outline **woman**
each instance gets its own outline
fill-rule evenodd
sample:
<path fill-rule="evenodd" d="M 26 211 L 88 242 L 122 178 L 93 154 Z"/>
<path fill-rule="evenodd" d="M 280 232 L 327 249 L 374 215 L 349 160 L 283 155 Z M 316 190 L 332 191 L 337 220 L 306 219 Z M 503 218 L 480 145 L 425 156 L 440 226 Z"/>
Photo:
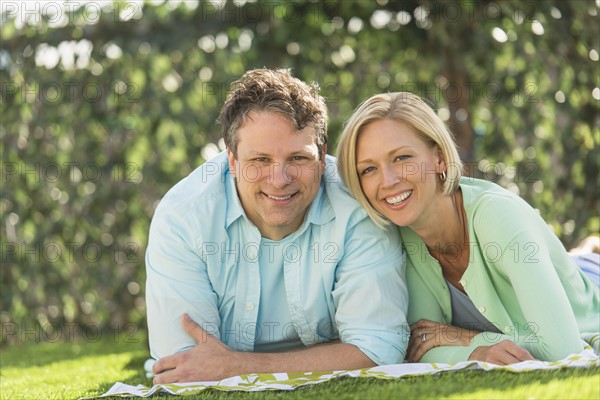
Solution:
<path fill-rule="evenodd" d="M 455 362 L 469 360 L 485 361 L 503 365 L 532 359 L 557 360 L 582 351 L 585 344 L 581 338 L 584 333 L 600 332 L 600 291 L 579 269 L 536 211 L 516 195 L 490 182 L 461 176 L 462 165 L 453 137 L 432 109 L 416 95 L 401 92 L 375 95 L 362 104 L 346 124 L 338 146 L 338 165 L 343 181 L 376 223 L 382 226 L 392 223 L 398 225 L 407 257 L 407 281 L 409 289 L 409 321 L 412 325 L 407 357 L 408 362 Z"/>

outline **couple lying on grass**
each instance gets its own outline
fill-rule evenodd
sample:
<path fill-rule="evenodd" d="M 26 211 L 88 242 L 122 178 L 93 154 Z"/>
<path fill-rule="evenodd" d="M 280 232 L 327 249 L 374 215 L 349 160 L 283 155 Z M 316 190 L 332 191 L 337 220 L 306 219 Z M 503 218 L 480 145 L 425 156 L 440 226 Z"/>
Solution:
<path fill-rule="evenodd" d="M 294 78 L 288 70 L 251 70 L 233 83 L 219 117 L 227 150 L 206 162 L 171 189 L 161 201 L 151 223 L 146 261 L 149 338 L 155 383 L 210 381 L 247 373 L 343 370 L 409 362 L 448 363 L 469 360 L 506 364 L 535 359 L 554 361 L 584 350 L 583 333 L 600 332 L 599 286 L 583 273 L 539 215 L 524 200 L 492 183 L 461 176 L 462 166 L 452 135 L 426 102 L 408 92 L 376 95 L 361 105 L 347 123 L 338 145 L 337 160 L 327 155 L 327 110 L 317 87 Z"/>

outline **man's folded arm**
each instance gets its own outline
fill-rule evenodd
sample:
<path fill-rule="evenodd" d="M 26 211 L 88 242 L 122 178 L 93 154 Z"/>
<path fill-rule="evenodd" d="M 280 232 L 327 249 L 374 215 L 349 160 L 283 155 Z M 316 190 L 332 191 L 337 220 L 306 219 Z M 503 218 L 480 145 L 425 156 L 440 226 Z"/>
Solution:
<path fill-rule="evenodd" d="M 391 229 L 385 231 L 377 227 L 368 219 L 364 219 L 348 230 L 344 256 L 337 268 L 335 289 L 333 293 L 336 306 L 336 321 L 342 342 L 357 346 L 376 364 L 381 365 L 402 363 L 405 357 L 410 331 L 406 321 L 408 305 L 408 292 L 405 281 L 405 258 L 397 232 Z"/>
<path fill-rule="evenodd" d="M 146 285 L 146 299 L 150 350 L 153 358 L 161 358 L 192 347 L 196 344 L 181 325 L 180 318 L 186 312 L 209 333 L 220 339 L 219 327 L 220 321 L 217 306 L 217 297 L 209 280 L 205 264 L 194 250 L 193 236 L 185 221 L 174 213 L 159 208 L 152 220 L 146 257 L 147 280 Z"/>

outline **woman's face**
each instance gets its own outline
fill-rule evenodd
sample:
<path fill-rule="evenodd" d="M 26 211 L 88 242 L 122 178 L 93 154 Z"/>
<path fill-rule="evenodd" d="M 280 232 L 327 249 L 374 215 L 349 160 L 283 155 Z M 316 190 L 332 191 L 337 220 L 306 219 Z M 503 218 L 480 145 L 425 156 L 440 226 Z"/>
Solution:
<path fill-rule="evenodd" d="M 382 119 L 370 123 L 364 127 L 358 137 L 356 154 L 357 162 L 357 171 L 363 192 L 373 207 L 398 226 L 417 226 L 439 193 L 437 176 L 446 169 L 436 147 L 432 147 L 420 138 L 414 129 L 405 123 L 389 119 Z"/>

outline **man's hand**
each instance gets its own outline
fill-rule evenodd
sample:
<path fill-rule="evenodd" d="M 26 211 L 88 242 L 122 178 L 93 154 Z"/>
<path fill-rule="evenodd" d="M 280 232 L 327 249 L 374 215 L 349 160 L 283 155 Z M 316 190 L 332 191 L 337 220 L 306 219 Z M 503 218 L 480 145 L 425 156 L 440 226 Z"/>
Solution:
<path fill-rule="evenodd" d="M 482 361 L 500 365 L 506 365 L 534 359 L 528 351 L 509 340 L 504 340 L 492 346 L 479 346 L 470 355 L 469 360 Z"/>
<path fill-rule="evenodd" d="M 435 347 L 442 346 L 465 346 L 469 345 L 473 337 L 479 333 L 478 331 L 464 329 L 453 326 L 422 319 L 411 326 L 411 334 L 407 351 L 406 359 L 410 362 L 418 362 L 426 352 Z"/>
<path fill-rule="evenodd" d="M 213 381 L 236 375 L 232 367 L 237 362 L 235 357 L 238 353 L 230 349 L 220 341 L 203 329 L 185 313 L 182 317 L 182 324 L 187 333 L 197 342 L 195 347 L 186 351 L 159 359 L 154 365 L 152 369 L 155 376 L 153 382 L 159 384 L 180 382 Z"/>
<path fill-rule="evenodd" d="M 206 332 L 186 314 L 182 318 L 182 323 L 186 331 L 198 343 L 194 347 L 186 351 L 162 358 L 155 363 L 152 370 L 155 375 L 154 384 L 182 382 L 214 381 L 241 374 L 254 373 L 294 372 L 305 371 L 329 371 L 345 369 L 355 369 L 371 367 L 377 365 L 356 346 L 336 341 L 314 345 L 307 348 L 299 349 L 278 353 L 263 353 L 239 352 L 232 350 L 216 338 Z"/>

